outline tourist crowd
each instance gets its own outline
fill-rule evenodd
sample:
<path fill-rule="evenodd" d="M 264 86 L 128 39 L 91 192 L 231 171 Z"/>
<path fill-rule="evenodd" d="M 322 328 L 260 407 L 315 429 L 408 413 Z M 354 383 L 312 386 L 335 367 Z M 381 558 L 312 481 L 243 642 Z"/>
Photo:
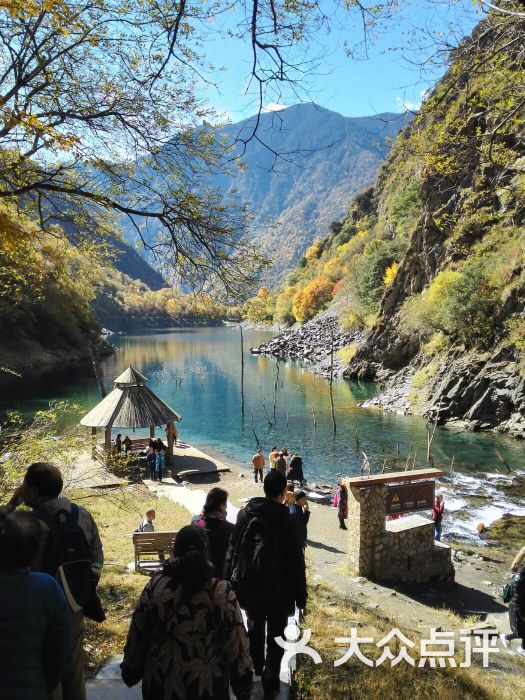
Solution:
<path fill-rule="evenodd" d="M 280 688 L 280 668 L 284 650 L 275 640 L 283 637 L 289 617 L 305 607 L 307 596 L 304 552 L 310 515 L 307 495 L 301 488 L 295 491 L 278 465 L 284 451 L 272 450 L 273 465 L 263 479 L 264 496 L 254 497 L 239 511 L 235 526 L 227 521 L 228 493 L 219 487 L 209 490 L 202 512 L 176 534 L 171 558 L 146 584 L 132 616 L 121 666 L 122 679 L 129 687 L 141 682 L 144 700 L 228 700 L 231 688 L 237 698 L 247 700 L 252 696 L 254 674 L 260 676 L 265 698 L 275 698 Z M 9 700 L 84 700 L 86 696 L 84 677 L 83 636 L 84 616 L 101 623 L 105 618 L 96 590 L 104 559 L 96 522 L 86 509 L 61 496 L 63 482 L 59 469 L 48 463 L 34 463 L 28 468 L 22 484 L 0 514 L 0 690 Z M 523 641 L 518 653 L 525 654 L 525 546 L 513 561 L 509 611 L 512 633 Z M 336 495 L 340 527 L 346 528 L 348 493 L 341 482 Z M 155 510 L 148 510 L 137 531 L 154 532 Z M 442 498 L 435 501 L 436 538 L 443 510 Z M 288 478 L 293 467 L 293 454 L 287 469 Z M 254 470 L 261 463 L 256 452 Z M 17 510 L 23 503 L 30 511 Z"/>

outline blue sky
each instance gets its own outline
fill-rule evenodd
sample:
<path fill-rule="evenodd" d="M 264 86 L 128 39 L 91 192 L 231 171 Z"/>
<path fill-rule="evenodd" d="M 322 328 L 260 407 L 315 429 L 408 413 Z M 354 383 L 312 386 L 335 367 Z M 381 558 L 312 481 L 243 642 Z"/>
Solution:
<path fill-rule="evenodd" d="M 302 101 L 313 101 L 324 107 L 348 116 L 362 116 L 389 111 L 400 112 L 405 108 L 417 109 L 425 90 L 432 86 L 444 70 L 441 60 L 434 56 L 435 48 L 429 34 L 452 35 L 456 40 L 468 33 L 482 16 L 470 0 L 458 0 L 454 2 L 435 2 L 431 0 L 415 0 L 403 3 L 401 9 L 369 46 L 367 58 L 348 58 L 345 54 L 345 42 L 354 45 L 362 40 L 362 30 L 357 15 L 350 20 L 341 13 L 332 18 L 332 26 L 329 33 L 320 32 L 315 37 L 310 55 L 319 57 L 317 70 L 309 72 L 300 94 Z M 250 66 L 250 47 L 239 40 L 228 38 L 206 47 L 206 56 L 214 65 L 224 67 L 217 79 L 219 89 L 209 88 L 206 94 L 208 100 L 228 118 L 235 122 L 251 115 L 258 109 L 255 92 L 245 94 Z M 282 95 L 267 95 L 266 104 L 290 105 L 300 101 L 298 96 L 285 90 Z"/>

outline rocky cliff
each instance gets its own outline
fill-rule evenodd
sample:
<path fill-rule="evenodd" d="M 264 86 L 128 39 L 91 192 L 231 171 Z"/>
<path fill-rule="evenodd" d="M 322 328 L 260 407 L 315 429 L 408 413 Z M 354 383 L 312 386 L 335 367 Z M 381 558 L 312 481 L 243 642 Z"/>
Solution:
<path fill-rule="evenodd" d="M 522 38 L 525 34 L 525 19 L 498 16 L 484 21 L 456 53 L 449 71 L 426 100 L 419 114 L 397 139 L 372 191 L 353 204 L 346 220 L 323 242 L 321 255 L 299 274 L 306 280 L 332 280 L 332 295 L 343 309 L 341 316 L 344 329 L 361 328 L 361 337 L 352 336 L 352 352 L 342 374 L 349 379 L 380 380 L 385 390 L 370 403 L 392 410 L 435 417 L 440 422 L 452 422 L 474 430 L 494 429 L 523 439 L 525 432 L 525 136 L 523 72 L 525 65 Z"/>

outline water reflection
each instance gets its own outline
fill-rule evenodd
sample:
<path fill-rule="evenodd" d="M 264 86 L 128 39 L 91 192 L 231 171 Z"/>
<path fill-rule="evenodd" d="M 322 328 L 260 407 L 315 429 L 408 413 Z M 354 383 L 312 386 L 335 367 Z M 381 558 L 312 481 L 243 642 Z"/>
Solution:
<path fill-rule="evenodd" d="M 181 437 L 200 445 L 221 451 L 248 464 L 256 446 L 255 432 L 266 454 L 273 445 L 300 451 L 304 457 L 307 475 L 318 480 L 333 480 L 336 473 L 358 473 L 362 462 L 361 451 L 365 451 L 377 471 L 387 459 L 387 467 L 404 467 L 408 454 L 415 455 L 417 464 L 424 465 L 426 455 L 426 430 L 422 419 L 360 409 L 358 404 L 376 391 L 375 385 L 335 380 L 333 388 L 337 429 L 336 438 L 332 435 L 328 381 L 310 372 L 300 363 L 280 363 L 275 397 L 277 359 L 251 355 L 248 348 L 268 339 L 267 333 L 245 331 L 245 371 L 244 375 L 245 417 L 241 420 L 241 365 L 239 332 L 231 328 L 154 330 L 127 336 L 114 336 L 110 339 L 119 347 L 119 353 L 103 362 L 104 381 L 108 390 L 112 388 L 113 380 L 128 364 L 133 364 L 150 379 L 149 386 L 182 416 Z M 474 474 L 484 471 L 506 471 L 497 452 L 515 469 L 522 468 L 525 449 L 523 442 L 489 434 L 468 433 L 438 428 L 432 447 L 436 466 L 449 470 L 453 455 L 455 471 Z M 13 381 L 3 392 L 1 408 L 15 406 L 28 414 L 52 398 L 65 398 L 78 402 L 88 411 L 99 399 L 94 377 L 83 375 L 60 376 L 60 381 L 43 380 L 24 388 L 24 381 Z M 355 441 L 356 431 L 361 442 L 358 450 Z"/>

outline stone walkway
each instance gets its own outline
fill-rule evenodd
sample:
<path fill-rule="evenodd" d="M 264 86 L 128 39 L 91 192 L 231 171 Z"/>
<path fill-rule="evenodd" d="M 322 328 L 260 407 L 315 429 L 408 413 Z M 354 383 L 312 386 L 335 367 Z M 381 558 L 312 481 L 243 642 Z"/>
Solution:
<path fill-rule="evenodd" d="M 97 677 L 87 683 L 87 700 L 141 700 L 142 696 L 141 687 L 141 683 L 131 688 L 127 688 L 120 677 L 120 664 L 122 660 L 122 655 L 114 657 L 99 673 Z M 281 691 L 275 700 L 288 700 L 290 693 L 290 679 L 288 674 L 281 674 Z M 256 679 L 254 685 L 254 690 L 250 700 L 263 700 L 263 691 L 260 681 Z M 235 696 L 231 691 L 230 696 L 231 700 L 235 700 Z"/>

